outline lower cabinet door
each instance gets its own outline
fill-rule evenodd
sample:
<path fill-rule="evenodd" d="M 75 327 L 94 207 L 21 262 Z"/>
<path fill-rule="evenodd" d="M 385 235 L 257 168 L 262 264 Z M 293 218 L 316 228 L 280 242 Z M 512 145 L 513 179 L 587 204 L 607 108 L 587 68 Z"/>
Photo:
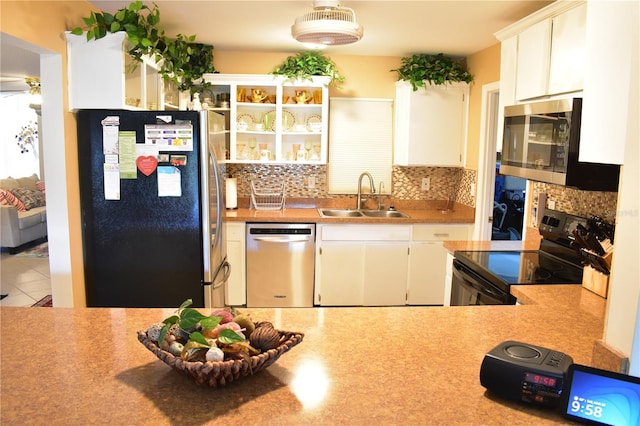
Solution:
<path fill-rule="evenodd" d="M 409 247 L 407 243 L 396 244 L 383 243 L 379 244 L 365 244 L 364 282 L 364 306 L 394 306 L 406 304 L 406 288 Z"/>
<path fill-rule="evenodd" d="M 319 304 L 325 306 L 363 306 L 364 266 L 364 245 L 360 242 L 323 242 L 317 257 L 318 270 L 316 274 L 319 296 Z"/>
<path fill-rule="evenodd" d="M 407 305 L 443 305 L 445 288 L 444 289 L 447 253 L 443 246 L 442 242 L 436 241 L 431 242 L 412 243 L 409 265 Z"/>

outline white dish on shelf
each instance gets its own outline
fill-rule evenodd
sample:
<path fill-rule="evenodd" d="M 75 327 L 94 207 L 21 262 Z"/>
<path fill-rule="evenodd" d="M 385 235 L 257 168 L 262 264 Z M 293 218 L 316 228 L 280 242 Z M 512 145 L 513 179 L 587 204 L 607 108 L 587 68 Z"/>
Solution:
<path fill-rule="evenodd" d="M 239 114 L 237 118 L 237 129 L 242 131 L 250 128 L 253 129 L 254 127 L 254 121 L 253 117 L 249 114 L 244 113 L 246 114 Z"/>
<path fill-rule="evenodd" d="M 322 128 L 322 119 L 321 115 L 313 114 L 308 117 L 306 122 L 308 130 L 314 132 L 320 132 Z"/>

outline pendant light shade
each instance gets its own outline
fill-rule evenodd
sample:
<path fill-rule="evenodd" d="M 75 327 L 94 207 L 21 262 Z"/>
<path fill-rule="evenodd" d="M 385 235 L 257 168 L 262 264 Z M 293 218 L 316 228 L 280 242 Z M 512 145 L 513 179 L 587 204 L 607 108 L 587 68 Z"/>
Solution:
<path fill-rule="evenodd" d="M 291 29 L 292 36 L 298 41 L 304 43 L 309 43 L 321 45 L 344 45 L 353 43 L 359 41 L 363 35 L 363 27 L 357 22 L 355 13 L 352 9 L 340 7 L 340 2 L 337 0 L 314 0 L 314 10 L 298 17 Z"/>

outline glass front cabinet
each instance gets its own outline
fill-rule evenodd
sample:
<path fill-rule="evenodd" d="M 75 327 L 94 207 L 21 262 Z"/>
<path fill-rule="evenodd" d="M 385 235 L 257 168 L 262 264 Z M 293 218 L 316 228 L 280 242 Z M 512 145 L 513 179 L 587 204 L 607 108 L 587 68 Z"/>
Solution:
<path fill-rule="evenodd" d="M 237 163 L 288 163 L 323 164 L 327 163 L 328 91 L 329 77 L 315 77 L 311 80 L 302 80 L 292 81 L 282 77 L 269 75 L 221 74 L 205 74 L 203 80 L 211 84 L 200 92 L 200 100 L 204 106 L 224 115 L 227 121 L 228 136 L 226 150 L 227 161 Z"/>

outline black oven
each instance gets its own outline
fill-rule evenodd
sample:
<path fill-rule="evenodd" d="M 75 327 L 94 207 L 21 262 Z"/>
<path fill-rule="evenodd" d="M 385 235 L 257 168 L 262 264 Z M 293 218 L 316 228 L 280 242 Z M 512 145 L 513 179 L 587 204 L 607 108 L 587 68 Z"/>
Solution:
<path fill-rule="evenodd" d="M 516 299 L 506 290 L 495 285 L 480 274 L 464 264 L 457 259 L 454 258 L 450 306 L 457 306 L 486 305 L 494 305 L 515 304 Z"/>
<path fill-rule="evenodd" d="M 510 292 L 510 285 L 555 284 L 581 284 L 583 268 L 580 252 L 574 247 L 572 235 L 574 229 L 580 225 L 586 225 L 587 219 L 547 209 L 539 232 L 543 235 L 539 250 L 495 251 L 455 251 L 454 256 L 450 305 L 455 306 L 516 304 L 516 299 Z"/>

